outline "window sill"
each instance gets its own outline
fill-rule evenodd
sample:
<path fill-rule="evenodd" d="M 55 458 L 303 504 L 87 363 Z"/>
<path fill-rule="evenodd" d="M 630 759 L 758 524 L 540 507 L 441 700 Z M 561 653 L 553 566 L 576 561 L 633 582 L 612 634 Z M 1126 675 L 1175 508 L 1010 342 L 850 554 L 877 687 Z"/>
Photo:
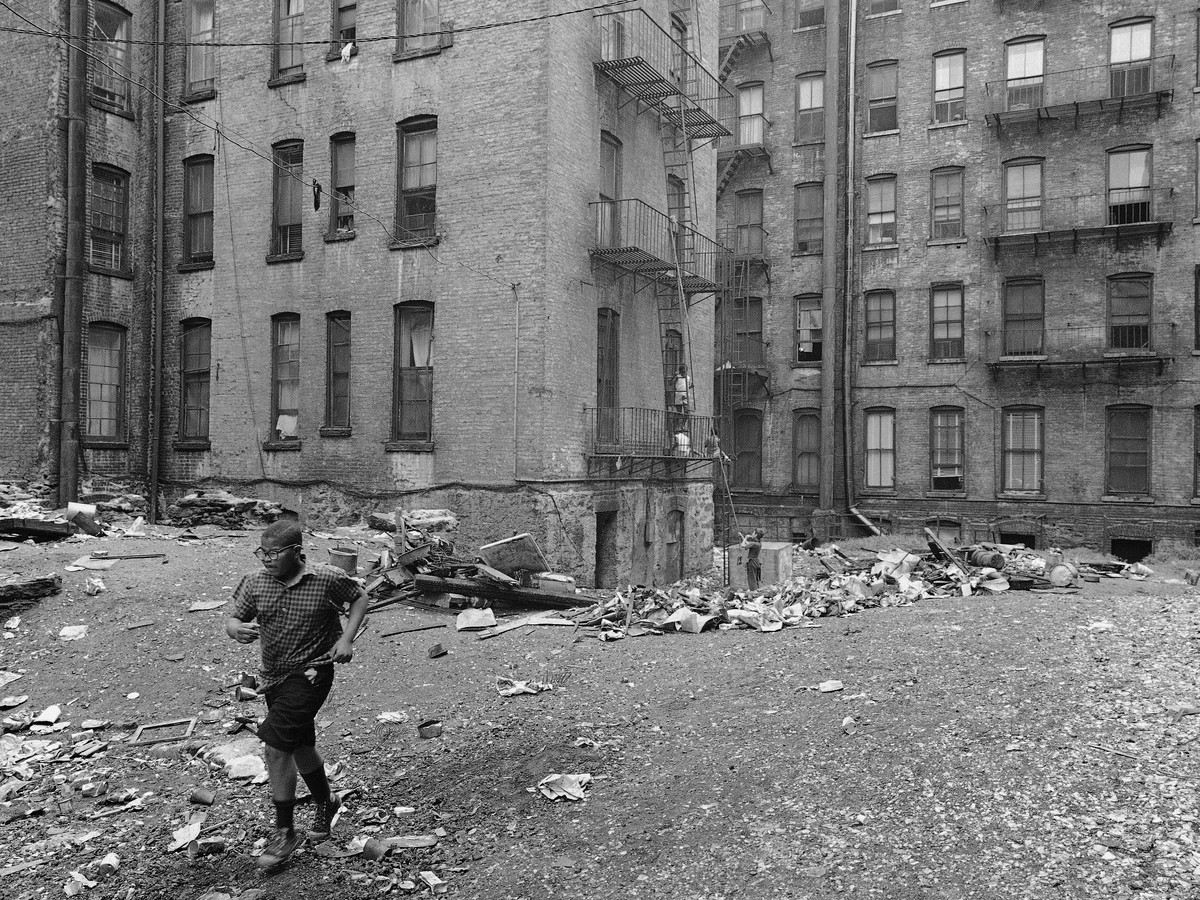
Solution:
<path fill-rule="evenodd" d="M 299 72 L 273 77 L 267 83 L 267 88 L 275 88 L 304 82 L 307 78 L 307 72 Z"/>
<path fill-rule="evenodd" d="M 215 260 L 207 260 L 205 261 L 197 261 L 180 263 L 177 267 L 178 272 L 183 273 L 207 270 L 215 268 Z"/>
<path fill-rule="evenodd" d="M 926 245 L 931 247 L 934 246 L 958 246 L 967 245 L 968 239 L 964 236 L 953 238 L 931 238 L 927 240 Z"/>
<path fill-rule="evenodd" d="M 430 247 L 437 246 L 440 242 L 440 237 L 435 235 L 426 237 L 402 240 L 394 240 L 389 245 L 389 250 L 399 250 Z"/>
<path fill-rule="evenodd" d="M 438 47 L 414 49 L 415 50 L 397 51 L 393 53 L 393 62 L 395 63 L 420 58 L 439 55 L 442 51 L 443 47 Z"/>
<path fill-rule="evenodd" d="M 823 364 L 822 360 L 806 360 L 802 361 L 796 360 L 791 360 L 790 365 L 793 370 L 798 369 L 820 370 Z"/>
<path fill-rule="evenodd" d="M 900 129 L 896 128 L 897 129 L 866 133 L 861 136 L 865 139 L 889 136 L 896 136 L 900 134 Z"/>
<path fill-rule="evenodd" d="M 935 358 L 931 358 L 927 361 L 929 365 L 954 364 L 965 364 L 968 359 L 964 356 L 955 356 L 957 357 Z"/>
<path fill-rule="evenodd" d="M 827 26 L 823 23 L 811 25 L 792 28 L 793 34 L 809 33 L 824 29 Z"/>
<path fill-rule="evenodd" d="M 891 242 L 889 243 L 885 243 L 864 245 L 862 248 L 862 252 L 878 251 L 883 250 L 898 250 L 898 242 Z"/>
<path fill-rule="evenodd" d="M 1100 498 L 1102 503 L 1125 504 L 1152 504 L 1156 502 L 1154 497 L 1147 495 L 1104 495 Z"/>
<path fill-rule="evenodd" d="M 1189 504 L 1195 506 L 1200 506 L 1200 497 L 1195 497 L 1190 499 Z"/>
<path fill-rule="evenodd" d="M 190 439 L 186 440 L 178 440 L 172 443 L 172 449 L 179 452 L 205 452 L 211 450 L 211 444 L 209 440 L 205 439 Z"/>
<path fill-rule="evenodd" d="M 866 366 L 898 366 L 898 359 L 889 359 L 887 360 L 865 360 L 861 362 L 861 365 Z"/>
<path fill-rule="evenodd" d="M 897 490 L 894 488 L 870 487 L 864 487 L 860 489 L 861 496 L 867 496 L 883 498 L 895 497 L 898 496 Z"/>
<path fill-rule="evenodd" d="M 1200 216 L 1195 216 L 1191 221 L 1193 225 L 1200 225 Z"/>
<path fill-rule="evenodd" d="M 964 119 L 947 122 L 938 122 L 930 123 L 928 127 L 931 130 L 936 130 L 960 127 L 969 125 L 969 120 Z"/>
<path fill-rule="evenodd" d="M 1044 354 L 1029 355 L 1025 354 L 1018 355 L 1003 355 L 999 358 L 1001 362 L 1024 362 L 1037 363 L 1049 361 L 1049 356 Z"/>
<path fill-rule="evenodd" d="M 321 426 L 318 431 L 319 437 L 338 438 L 346 438 L 352 436 L 352 428 L 348 426 Z"/>
<path fill-rule="evenodd" d="M 294 262 L 303 260 L 304 256 L 304 250 L 283 254 L 269 254 L 266 258 L 266 263 L 269 265 L 281 263 Z"/>
<path fill-rule="evenodd" d="M 434 442 L 428 441 L 389 440 L 384 443 L 384 448 L 385 452 L 420 452 L 425 453 L 434 451 Z"/>
<path fill-rule="evenodd" d="M 804 141 L 795 141 L 791 144 L 793 148 L 814 147 L 823 147 L 826 142 L 823 137 L 820 139 L 816 139 Z"/>
<path fill-rule="evenodd" d="M 1043 502 L 1047 500 L 1047 495 L 1040 491 L 1032 492 L 1002 491 L 996 495 L 998 500 L 1009 501 L 1034 501 Z"/>
<path fill-rule="evenodd" d="M 944 490 L 930 489 L 926 491 L 924 496 L 928 498 L 945 499 L 966 499 L 968 495 L 965 490 Z"/>
<path fill-rule="evenodd" d="M 182 103 L 189 104 L 205 102 L 216 98 L 217 92 L 215 88 L 186 94 L 181 99 Z"/>
<path fill-rule="evenodd" d="M 863 17 L 864 21 L 869 20 L 883 19 L 895 16 L 898 16 L 902 14 L 903 10 L 899 9 L 868 15 Z"/>
<path fill-rule="evenodd" d="M 136 120 L 131 109 L 118 107 L 93 96 L 89 98 L 89 102 L 92 107 L 111 114 L 132 121 Z"/>
<path fill-rule="evenodd" d="M 791 254 L 793 258 L 821 258 L 823 255 L 823 249 L 818 250 L 807 250 L 803 251 L 795 250 Z"/>
<path fill-rule="evenodd" d="M 960 5 L 964 5 L 970 1 L 968 0 L 931 0 L 930 5 L 930 9 Z"/>
<path fill-rule="evenodd" d="M 88 273 L 133 281 L 134 277 L 133 271 L 128 269 L 118 270 L 114 270 L 88 265 Z"/>
<path fill-rule="evenodd" d="M 327 233 L 323 236 L 324 243 L 332 243 L 350 241 L 355 239 L 357 235 L 357 230 L 351 230 L 347 231 L 339 231 Z"/>
<path fill-rule="evenodd" d="M 125 451 L 129 449 L 129 443 L 125 440 L 106 440 L 93 437 L 84 436 L 81 440 L 82 449 L 96 450 Z"/>
<path fill-rule="evenodd" d="M 339 48 L 335 49 L 330 49 L 325 56 L 325 62 L 336 62 L 342 60 L 342 50 Z M 349 56 L 353 57 L 357 56 L 359 52 L 359 44 L 354 40 Z"/>
<path fill-rule="evenodd" d="M 300 439 L 282 441 L 278 440 L 271 440 L 265 441 L 262 445 L 262 450 L 269 452 L 293 452 L 300 451 L 302 443 Z"/>

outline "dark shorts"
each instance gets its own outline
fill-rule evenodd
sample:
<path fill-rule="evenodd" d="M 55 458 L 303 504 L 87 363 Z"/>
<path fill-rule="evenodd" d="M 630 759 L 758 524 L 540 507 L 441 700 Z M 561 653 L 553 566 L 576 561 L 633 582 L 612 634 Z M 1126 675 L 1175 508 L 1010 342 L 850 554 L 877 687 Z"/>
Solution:
<path fill-rule="evenodd" d="M 268 714 L 258 728 L 258 736 L 266 744 L 276 749 L 289 753 L 301 746 L 316 746 L 315 716 L 327 698 L 333 683 L 333 665 L 318 666 L 313 682 L 301 672 L 294 673 L 265 692 Z"/>

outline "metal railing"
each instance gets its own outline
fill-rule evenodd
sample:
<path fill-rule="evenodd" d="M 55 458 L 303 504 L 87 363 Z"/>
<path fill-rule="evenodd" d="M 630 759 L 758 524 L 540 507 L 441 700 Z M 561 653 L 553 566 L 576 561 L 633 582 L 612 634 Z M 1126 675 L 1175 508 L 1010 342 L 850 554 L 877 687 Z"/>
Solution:
<path fill-rule="evenodd" d="M 1046 327 L 1042 319 L 1023 319 L 1002 324 L 999 329 L 985 333 L 985 358 L 987 362 L 1015 365 L 1045 363 L 1136 359 L 1140 358 L 1157 359 L 1190 352 L 1191 332 L 1173 323 L 1156 323 L 1141 317 L 1111 317 L 1106 324 Z"/>
<path fill-rule="evenodd" d="M 767 240 L 770 232 L 761 224 L 742 224 L 727 227 L 718 231 L 718 242 L 723 246 L 728 248 L 734 258 L 747 258 L 758 259 L 767 257 Z"/>
<path fill-rule="evenodd" d="M 1113 189 L 1088 195 L 1051 198 L 1017 198 L 984 207 L 985 232 L 989 239 L 1003 239 L 1028 234 L 1120 226 L 1128 226 L 1172 222 L 1175 214 L 1174 188 L 1137 187 Z"/>
<path fill-rule="evenodd" d="M 770 6 L 762 0 L 722 0 L 719 10 L 719 36 L 723 40 L 747 33 L 765 31 L 767 18 L 772 12 Z"/>
<path fill-rule="evenodd" d="M 683 224 L 672 221 L 671 217 L 655 209 L 640 199 L 609 200 L 591 203 L 596 211 L 596 232 L 591 254 L 626 270 L 663 282 L 674 282 L 677 270 L 685 292 L 694 293 L 712 292 L 719 288 L 718 275 L 723 260 L 730 252 L 717 242 Z"/>
<path fill-rule="evenodd" d="M 1126 63 L 1086 67 L 1028 77 L 986 82 L 985 113 L 1004 117 L 1008 114 L 1096 101 L 1126 101 L 1172 90 L 1174 74 L 1174 54 Z"/>
<path fill-rule="evenodd" d="M 686 458 L 701 459 L 713 456 L 715 446 L 712 441 L 714 419 L 710 416 L 688 415 L 661 409 L 631 407 L 611 408 L 589 408 L 585 410 L 588 425 L 587 452 L 589 456 L 623 456 L 641 458 Z"/>
<path fill-rule="evenodd" d="M 741 149 L 764 149 L 768 130 L 772 124 L 763 113 L 739 115 L 730 113 L 722 116 L 721 123 L 728 134 L 718 137 L 716 145 L 719 154 L 731 153 Z"/>

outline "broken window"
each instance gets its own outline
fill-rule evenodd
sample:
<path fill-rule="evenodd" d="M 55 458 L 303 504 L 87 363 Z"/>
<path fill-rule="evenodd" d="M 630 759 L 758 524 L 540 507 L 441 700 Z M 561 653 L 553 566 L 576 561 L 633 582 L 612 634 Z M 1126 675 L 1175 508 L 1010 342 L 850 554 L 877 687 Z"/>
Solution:
<path fill-rule="evenodd" d="M 825 0 L 795 0 L 795 28 L 812 27 L 824 24 L 825 18 Z"/>
<path fill-rule="evenodd" d="M 303 74 L 304 26 L 304 0 L 276 0 L 275 44 L 275 68 L 274 77 L 279 78 Z"/>
<path fill-rule="evenodd" d="M 396 342 L 394 366 L 395 376 L 393 421 L 392 430 L 394 440 L 425 442 L 432 442 L 432 397 L 433 371 L 431 355 L 432 347 L 432 328 L 434 308 L 431 303 L 416 302 L 395 305 L 395 328 Z"/>
<path fill-rule="evenodd" d="M 192 95 L 215 90 L 215 47 L 213 46 L 215 34 L 215 0 L 188 0 L 188 45 L 186 51 L 186 94 Z"/>
<path fill-rule="evenodd" d="M 865 323 L 866 333 L 864 353 L 865 361 L 889 361 L 895 359 L 895 294 L 890 291 L 869 291 L 865 297 Z"/>
<path fill-rule="evenodd" d="M 102 0 L 97 0 L 94 13 L 91 94 L 93 99 L 106 106 L 121 112 L 128 111 L 130 107 L 131 33 L 131 15 L 123 10 Z"/>
<path fill-rule="evenodd" d="M 1003 490 L 1014 492 L 1040 492 L 1042 488 L 1043 456 L 1043 409 L 1030 407 L 1020 407 L 1003 410 L 1002 450 L 1003 460 Z"/>
<path fill-rule="evenodd" d="M 124 400 L 125 328 L 115 323 L 90 323 L 87 332 L 86 346 L 87 386 L 86 409 L 86 436 L 91 439 L 119 442 L 125 440 L 124 417 Z"/>
<path fill-rule="evenodd" d="M 823 349 L 822 330 L 822 296 L 818 294 L 802 294 L 795 297 L 796 309 L 796 347 L 794 359 L 797 362 L 821 362 Z"/>
<path fill-rule="evenodd" d="M 211 323 L 209 319 L 195 318 L 181 322 L 180 364 L 181 407 L 179 433 L 180 439 L 186 441 L 207 441 L 209 437 L 211 346 Z"/>
<path fill-rule="evenodd" d="M 886 408 L 868 409 L 865 414 L 865 484 L 867 488 L 892 489 L 895 485 L 895 410 Z"/>
<path fill-rule="evenodd" d="M 193 157 L 185 161 L 184 207 L 186 216 L 184 258 L 186 263 L 209 262 L 213 260 L 214 161 L 212 156 L 205 155 Z"/>
<path fill-rule="evenodd" d="M 1113 494 L 1131 494 L 1146 495 L 1150 493 L 1151 410 L 1149 406 L 1111 406 L 1107 411 L 1106 455 L 1107 459 L 1107 492 Z"/>
<path fill-rule="evenodd" d="M 397 236 L 400 241 L 420 241 L 435 237 L 436 213 L 437 152 L 437 119 L 432 117 L 419 117 L 399 124 L 399 175 L 397 213 Z"/>
<path fill-rule="evenodd" d="M 128 242 L 128 191 L 129 177 L 127 173 L 110 167 L 96 165 L 93 170 L 92 187 L 90 202 L 90 246 L 89 259 L 91 267 L 109 272 L 124 273 L 129 272 L 130 264 L 127 246 Z"/>
<path fill-rule="evenodd" d="M 273 228 L 271 254 L 278 256 L 301 253 L 303 249 L 303 236 L 302 213 L 304 184 L 302 179 L 303 143 L 299 141 L 277 144 L 273 149 L 273 177 L 274 181 Z"/>
<path fill-rule="evenodd" d="M 298 314 L 284 313 L 272 317 L 272 432 L 270 440 L 279 441 L 293 441 L 299 438 L 298 425 L 300 378 L 300 318 Z"/>
<path fill-rule="evenodd" d="M 353 133 L 342 133 L 334 136 L 331 140 L 331 174 L 332 196 L 330 204 L 330 233 L 347 234 L 355 231 L 355 217 L 354 213 L 356 156 L 355 137 Z"/>
<path fill-rule="evenodd" d="M 793 480 L 795 489 L 803 491 L 815 491 L 819 489 L 821 461 L 821 427 L 819 411 L 814 409 L 801 409 L 794 412 L 793 417 L 794 465 Z"/>
<path fill-rule="evenodd" d="M 956 407 L 942 407 L 931 410 L 931 486 L 933 490 L 964 491 L 964 410 Z"/>
<path fill-rule="evenodd" d="M 350 407 L 351 313 L 344 311 L 338 311 L 327 314 L 326 355 L 326 403 L 325 426 L 335 428 L 350 428 Z"/>

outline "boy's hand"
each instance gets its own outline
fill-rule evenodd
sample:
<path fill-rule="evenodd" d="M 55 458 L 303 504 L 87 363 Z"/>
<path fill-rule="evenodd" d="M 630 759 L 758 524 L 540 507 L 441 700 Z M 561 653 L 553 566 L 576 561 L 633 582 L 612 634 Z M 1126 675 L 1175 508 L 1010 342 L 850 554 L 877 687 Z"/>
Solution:
<path fill-rule="evenodd" d="M 353 657 L 353 645 L 350 637 L 344 634 L 335 645 L 331 653 L 332 660 L 336 663 L 345 663 L 351 661 Z"/>
<path fill-rule="evenodd" d="M 232 630 L 232 635 L 238 643 L 247 644 L 252 643 L 259 638 L 259 627 L 257 623 L 251 622 L 239 622 Z"/>

